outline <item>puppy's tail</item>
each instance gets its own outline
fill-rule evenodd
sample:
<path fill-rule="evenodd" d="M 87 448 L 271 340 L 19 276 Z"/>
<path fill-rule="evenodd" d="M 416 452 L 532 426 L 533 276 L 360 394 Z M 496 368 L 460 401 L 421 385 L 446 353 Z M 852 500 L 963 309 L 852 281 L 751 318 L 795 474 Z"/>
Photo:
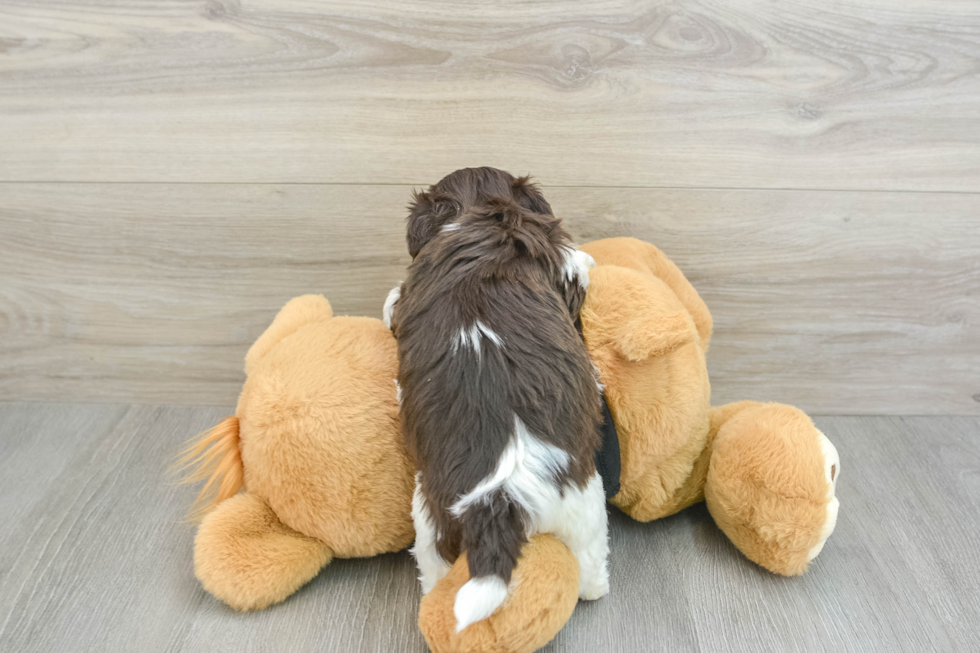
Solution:
<path fill-rule="evenodd" d="M 457 633 L 475 622 L 488 618 L 508 597 L 508 586 L 522 546 L 525 541 L 524 524 L 526 520 L 526 513 L 518 503 L 511 501 L 503 491 L 497 489 L 466 508 L 461 518 L 463 529 L 462 545 L 467 554 L 470 576 L 470 580 L 461 587 L 457 593 L 454 605 Z"/>
<path fill-rule="evenodd" d="M 243 464 L 240 452 L 239 421 L 238 416 L 229 416 L 188 443 L 187 447 L 178 455 L 173 467 L 174 471 L 185 474 L 180 483 L 193 483 L 208 479 L 191 508 L 189 518 L 193 521 L 198 521 L 220 502 L 237 494 L 243 485 L 244 473 Z"/>

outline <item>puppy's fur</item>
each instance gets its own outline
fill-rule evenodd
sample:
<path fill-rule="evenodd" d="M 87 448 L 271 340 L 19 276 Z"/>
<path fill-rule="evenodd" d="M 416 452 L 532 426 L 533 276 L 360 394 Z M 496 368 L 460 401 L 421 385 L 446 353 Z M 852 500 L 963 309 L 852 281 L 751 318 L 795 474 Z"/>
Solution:
<path fill-rule="evenodd" d="M 577 250 L 535 185 L 493 168 L 460 169 L 415 198 L 408 221 L 408 245 L 413 258 L 406 283 L 392 291 L 384 313 L 399 342 L 399 387 L 404 438 L 419 468 L 412 511 L 416 529 L 415 552 L 425 593 L 432 588 L 462 551 L 467 551 L 471 580 L 459 590 L 455 604 L 457 631 L 490 615 L 506 599 L 511 575 L 523 543 L 535 532 L 553 532 L 571 548 L 581 564 L 581 597 L 594 599 L 608 592 L 606 512 L 602 483 L 595 466 L 601 403 L 591 362 L 574 324 L 585 295 L 591 258 Z"/>

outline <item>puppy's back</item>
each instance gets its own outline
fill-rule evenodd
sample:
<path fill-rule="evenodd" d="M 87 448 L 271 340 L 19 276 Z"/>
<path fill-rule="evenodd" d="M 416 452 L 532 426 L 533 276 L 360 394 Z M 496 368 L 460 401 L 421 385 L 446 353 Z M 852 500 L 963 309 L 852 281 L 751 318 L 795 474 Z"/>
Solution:
<path fill-rule="evenodd" d="M 508 201 L 495 201 L 470 211 L 431 240 L 412 264 L 396 310 L 403 426 L 407 447 L 415 455 L 421 474 L 423 495 L 430 505 L 439 554 L 450 562 L 466 549 L 473 585 L 457 599 L 457 605 L 470 605 L 469 614 L 457 615 L 459 625 L 482 619 L 502 603 L 528 524 L 549 508 L 540 502 L 570 484 L 583 489 L 595 472 L 594 457 L 598 444 L 599 399 L 587 353 L 573 322 L 585 291 L 576 274 L 569 274 L 570 240 L 554 216 L 530 212 Z"/>

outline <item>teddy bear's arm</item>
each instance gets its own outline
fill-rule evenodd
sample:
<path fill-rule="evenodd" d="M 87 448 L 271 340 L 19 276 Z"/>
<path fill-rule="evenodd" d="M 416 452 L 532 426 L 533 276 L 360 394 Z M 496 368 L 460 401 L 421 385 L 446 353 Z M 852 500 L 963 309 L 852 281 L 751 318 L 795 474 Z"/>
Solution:
<path fill-rule="evenodd" d="M 702 349 L 707 351 L 713 327 L 712 317 L 707 307 L 693 286 L 679 269 L 665 254 L 652 244 L 630 237 L 604 239 L 587 243 L 579 248 L 592 255 L 598 266 L 616 266 L 633 270 L 660 280 L 669 288 L 690 315 L 696 327 Z"/>

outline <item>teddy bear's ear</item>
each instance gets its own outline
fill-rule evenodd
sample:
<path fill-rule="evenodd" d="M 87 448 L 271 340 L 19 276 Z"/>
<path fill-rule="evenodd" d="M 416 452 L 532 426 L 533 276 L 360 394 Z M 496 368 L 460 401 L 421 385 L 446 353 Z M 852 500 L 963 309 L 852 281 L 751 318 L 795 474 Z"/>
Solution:
<path fill-rule="evenodd" d="M 324 296 L 311 294 L 297 297 L 289 301 L 278 313 L 272 323 L 250 348 L 246 354 L 245 369 L 246 374 L 250 374 L 257 364 L 275 345 L 307 323 L 332 318 L 332 308 Z"/>
<path fill-rule="evenodd" d="M 662 280 L 631 269 L 609 265 L 600 265 L 590 270 L 590 283 L 586 300 L 581 312 L 583 332 L 590 347 L 610 346 L 628 360 L 635 362 L 667 354 L 674 349 L 697 340 L 698 333 L 691 316 L 672 290 Z"/>

